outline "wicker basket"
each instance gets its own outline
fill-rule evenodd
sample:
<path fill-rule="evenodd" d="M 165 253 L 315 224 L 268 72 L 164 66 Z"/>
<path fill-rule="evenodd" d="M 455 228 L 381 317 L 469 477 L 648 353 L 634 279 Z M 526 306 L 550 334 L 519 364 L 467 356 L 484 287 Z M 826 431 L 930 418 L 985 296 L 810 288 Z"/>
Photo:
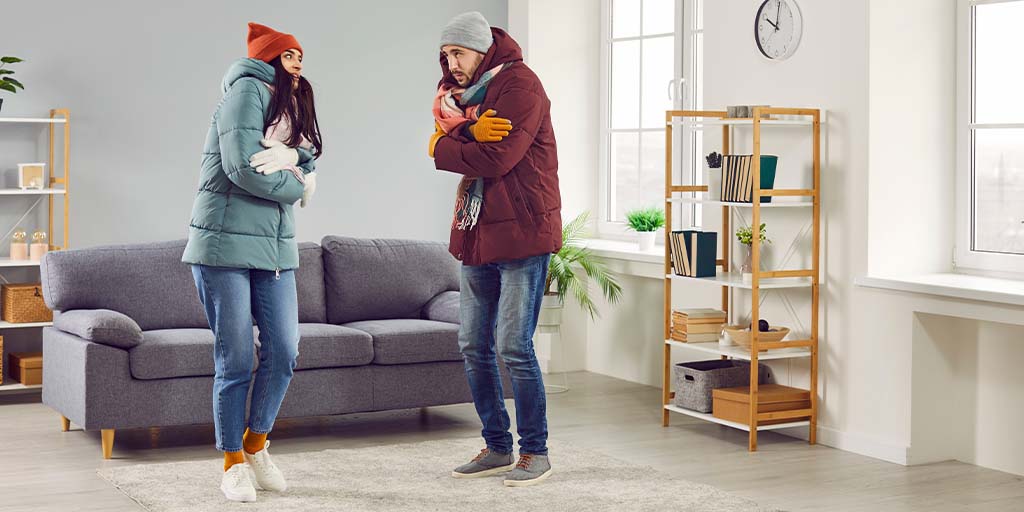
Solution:
<path fill-rule="evenodd" d="M 713 406 L 712 389 L 735 387 L 750 384 L 750 362 L 735 360 L 710 360 L 677 364 L 674 366 L 675 382 L 675 389 L 674 405 L 699 412 L 706 413 L 712 412 Z M 758 368 L 759 375 L 758 382 L 763 384 L 770 382 L 770 369 L 765 365 L 759 363 Z"/>
<path fill-rule="evenodd" d="M 748 348 L 751 348 L 751 333 L 747 326 L 727 325 L 724 329 L 732 340 L 738 345 Z M 790 329 L 786 327 L 779 327 L 769 331 L 763 331 L 759 332 L 758 339 L 759 342 L 778 342 L 785 338 L 789 333 Z M 761 349 L 762 352 L 768 349 Z"/>
<path fill-rule="evenodd" d="M 13 323 L 51 322 L 53 318 L 52 311 L 47 308 L 44 302 L 41 284 L 10 284 L 2 286 L 3 316 L 4 321 Z"/>

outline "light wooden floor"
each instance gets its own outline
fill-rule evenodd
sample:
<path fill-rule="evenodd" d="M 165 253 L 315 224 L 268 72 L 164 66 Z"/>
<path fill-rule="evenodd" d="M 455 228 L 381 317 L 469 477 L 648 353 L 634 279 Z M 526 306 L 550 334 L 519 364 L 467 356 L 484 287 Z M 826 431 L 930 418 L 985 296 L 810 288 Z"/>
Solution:
<path fill-rule="evenodd" d="M 760 452 L 747 453 L 746 433 L 674 414 L 671 428 L 660 427 L 660 390 L 589 373 L 570 374 L 570 393 L 549 396 L 550 436 L 697 482 L 710 484 L 761 503 L 795 511 L 1024 511 L 1024 478 L 955 462 L 907 468 L 769 433 L 760 437 Z M 140 507 L 94 474 L 97 468 L 116 465 L 219 458 L 212 445 L 212 426 L 118 431 L 112 461 L 101 460 L 99 432 L 60 432 L 59 415 L 38 403 L 38 394 L 33 398 L 7 399 L 0 406 L 0 511 L 58 510 L 63 511 L 138 511 Z M 433 409 L 281 421 L 272 435 L 275 453 L 294 453 L 336 448 L 369 446 L 478 435 L 478 421 L 470 404 Z M 474 454 L 453 454 L 453 466 Z M 557 471 L 558 453 L 550 454 Z"/>

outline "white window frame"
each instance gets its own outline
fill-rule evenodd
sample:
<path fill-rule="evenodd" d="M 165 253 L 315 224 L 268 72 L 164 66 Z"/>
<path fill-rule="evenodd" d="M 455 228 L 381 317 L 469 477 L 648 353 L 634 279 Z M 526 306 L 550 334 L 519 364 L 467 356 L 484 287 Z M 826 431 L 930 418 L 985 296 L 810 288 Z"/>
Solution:
<path fill-rule="evenodd" d="M 608 221 L 612 207 L 612 178 L 614 171 L 611 167 L 611 98 L 610 89 L 611 81 L 612 13 L 612 0 L 602 0 L 601 5 L 600 91 L 599 125 L 599 172 L 597 230 L 599 237 L 606 239 L 631 240 L 634 235 L 628 230 L 625 222 Z M 696 0 L 676 0 L 675 40 L 676 54 L 683 58 L 676 58 L 674 65 L 674 85 L 666 84 L 666 95 L 669 90 L 673 91 L 673 109 L 692 108 L 692 105 L 686 105 L 686 98 L 694 98 L 690 85 L 694 82 L 690 74 L 692 57 L 683 42 L 690 40 L 692 21 L 684 13 L 693 13 L 692 3 Z M 676 181 L 681 182 L 685 165 L 677 165 Z M 684 155 L 680 155 L 679 162 L 685 162 L 690 152 L 688 145 L 684 145 Z M 615 39 L 616 41 L 639 40 L 654 35 Z M 629 132 L 656 132 L 658 128 L 640 128 Z M 657 243 L 663 243 L 660 236 Z"/>
<path fill-rule="evenodd" d="M 1024 128 L 1024 123 L 979 124 L 973 122 L 973 46 L 974 6 L 1023 0 L 957 0 L 957 64 L 956 179 L 956 234 L 953 265 L 955 271 L 971 273 L 1007 274 L 1013 277 L 1024 277 L 1024 255 L 1008 254 L 974 250 L 972 237 L 973 227 L 973 166 L 972 143 L 974 131 L 989 128 Z"/>

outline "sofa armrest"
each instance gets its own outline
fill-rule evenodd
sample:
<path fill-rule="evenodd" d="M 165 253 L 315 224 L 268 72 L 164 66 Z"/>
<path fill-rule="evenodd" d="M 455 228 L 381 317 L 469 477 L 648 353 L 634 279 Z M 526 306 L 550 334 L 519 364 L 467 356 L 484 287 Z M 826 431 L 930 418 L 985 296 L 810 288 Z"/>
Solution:
<path fill-rule="evenodd" d="M 142 331 L 139 325 L 131 318 L 121 313 L 105 309 L 81 309 L 56 313 L 54 317 L 53 326 L 61 331 L 79 336 L 82 339 L 127 350 L 138 345 L 143 339 Z"/>
<path fill-rule="evenodd" d="M 460 324 L 460 292 L 456 291 L 447 291 L 439 294 L 430 300 L 424 307 L 422 311 L 422 315 L 424 319 L 449 323 Z"/>

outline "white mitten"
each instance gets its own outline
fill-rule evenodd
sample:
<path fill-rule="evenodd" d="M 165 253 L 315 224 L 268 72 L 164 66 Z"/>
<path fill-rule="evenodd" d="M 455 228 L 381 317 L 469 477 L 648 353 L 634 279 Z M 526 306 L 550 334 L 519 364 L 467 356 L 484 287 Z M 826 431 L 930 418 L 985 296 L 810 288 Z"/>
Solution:
<path fill-rule="evenodd" d="M 306 174 L 304 178 L 304 190 L 300 204 L 300 207 L 305 208 L 310 199 L 314 195 L 316 188 L 316 179 L 317 175 L 315 171 L 311 173 Z"/>
<path fill-rule="evenodd" d="M 296 165 L 298 161 L 298 155 L 297 150 L 286 146 L 283 142 L 274 140 L 262 139 L 261 144 L 268 149 L 254 154 L 250 159 L 250 166 L 255 167 L 256 172 L 263 174 L 269 174 L 287 169 L 291 166 Z"/>

